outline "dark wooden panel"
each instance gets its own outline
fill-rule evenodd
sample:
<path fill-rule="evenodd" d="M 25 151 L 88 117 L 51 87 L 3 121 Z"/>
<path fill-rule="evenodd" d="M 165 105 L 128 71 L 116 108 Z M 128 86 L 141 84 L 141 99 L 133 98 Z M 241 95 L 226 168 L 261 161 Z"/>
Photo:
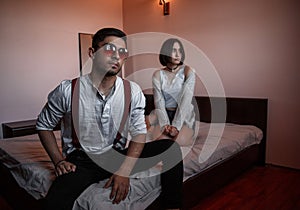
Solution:
<path fill-rule="evenodd" d="M 36 128 L 36 119 L 34 119 L 30 120 L 19 121 L 4 123 L 2 124 L 3 134 L 3 138 L 8 138 L 22 136 L 33 134 L 37 133 Z M 56 130 L 60 130 L 60 124 L 59 124 L 53 129 Z"/>
<path fill-rule="evenodd" d="M 27 135 L 36 133 L 35 124 L 36 124 L 36 120 L 24 120 L 26 121 L 21 121 L 5 123 L 2 124 L 3 134 L 3 138 L 9 138 L 14 137 Z"/>

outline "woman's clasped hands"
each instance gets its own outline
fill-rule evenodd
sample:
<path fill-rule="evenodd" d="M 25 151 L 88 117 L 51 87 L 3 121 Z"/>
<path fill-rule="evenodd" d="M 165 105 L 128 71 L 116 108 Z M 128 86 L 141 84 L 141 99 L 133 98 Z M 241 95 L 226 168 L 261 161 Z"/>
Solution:
<path fill-rule="evenodd" d="M 165 125 L 163 128 L 163 134 L 169 136 L 173 138 L 177 136 L 179 133 L 178 129 L 174 126 L 170 125 Z"/>

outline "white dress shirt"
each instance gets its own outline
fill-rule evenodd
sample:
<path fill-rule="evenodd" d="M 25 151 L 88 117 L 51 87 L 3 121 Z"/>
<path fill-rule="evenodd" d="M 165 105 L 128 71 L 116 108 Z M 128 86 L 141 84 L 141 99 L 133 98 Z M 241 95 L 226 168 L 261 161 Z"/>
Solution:
<path fill-rule="evenodd" d="M 92 83 L 88 75 L 80 76 L 80 86 L 78 115 L 73 114 L 73 118 L 74 122 L 78 122 L 75 128 L 78 137 L 83 150 L 92 154 L 100 154 L 106 151 L 112 147 L 115 138 L 123 115 L 124 107 L 124 88 L 122 79 L 118 76 L 113 88 L 107 97 L 103 97 L 96 87 Z M 65 155 L 70 153 L 75 149 L 72 143 L 71 110 L 71 98 L 72 80 L 63 80 L 48 96 L 48 101 L 39 115 L 36 126 L 37 130 L 52 130 L 61 120 L 61 126 L 63 149 Z M 123 135 L 129 132 L 131 136 L 135 136 L 139 134 L 146 134 L 146 128 L 144 114 L 145 102 L 145 98 L 141 89 L 136 83 L 130 81 L 131 91 L 131 106 L 129 116 L 129 123 L 127 122 L 124 127 L 124 131 L 120 131 Z"/>

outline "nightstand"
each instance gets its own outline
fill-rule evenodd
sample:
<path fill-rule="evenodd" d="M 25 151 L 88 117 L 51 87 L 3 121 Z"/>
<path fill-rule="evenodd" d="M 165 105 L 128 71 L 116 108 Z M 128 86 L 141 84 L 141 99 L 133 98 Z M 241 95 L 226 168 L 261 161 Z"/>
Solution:
<path fill-rule="evenodd" d="M 35 128 L 36 124 L 36 119 L 32 119 L 34 120 L 28 120 L 12 122 L 4 123 L 2 124 L 3 134 L 3 138 L 8 138 L 20 136 L 28 135 L 32 134 L 37 133 Z"/>

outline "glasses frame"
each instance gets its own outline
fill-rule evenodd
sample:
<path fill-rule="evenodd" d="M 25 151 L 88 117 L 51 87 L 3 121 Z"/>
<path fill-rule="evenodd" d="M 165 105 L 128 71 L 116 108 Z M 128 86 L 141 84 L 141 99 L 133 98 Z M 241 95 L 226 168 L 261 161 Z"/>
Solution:
<path fill-rule="evenodd" d="M 129 54 L 128 49 L 126 48 L 117 48 L 117 46 L 112 43 L 106 43 L 99 48 L 99 49 L 103 49 L 103 52 L 108 56 L 113 56 L 117 51 L 121 60 L 122 58 L 122 60 L 128 58 Z"/>

